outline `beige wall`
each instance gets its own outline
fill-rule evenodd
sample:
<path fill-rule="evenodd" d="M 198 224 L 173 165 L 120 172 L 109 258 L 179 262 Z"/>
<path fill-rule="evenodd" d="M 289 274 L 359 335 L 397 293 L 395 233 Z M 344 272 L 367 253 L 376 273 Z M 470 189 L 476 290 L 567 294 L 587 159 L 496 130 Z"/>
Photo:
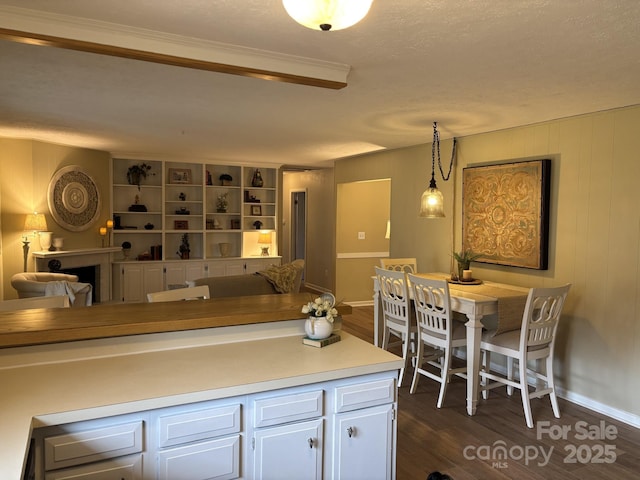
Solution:
<path fill-rule="evenodd" d="M 333 169 L 324 169 L 299 172 L 288 172 L 283 175 L 282 202 L 282 212 L 280 253 L 284 262 L 291 260 L 290 244 L 291 232 L 290 228 L 291 202 L 291 191 L 305 191 L 307 202 L 307 224 L 305 270 L 305 285 L 313 289 L 333 292 L 335 288 L 334 258 L 335 246 L 335 194 Z"/>
<path fill-rule="evenodd" d="M 22 238 L 25 214 L 35 211 L 45 214 L 49 230 L 56 236 L 64 237 L 65 249 L 100 247 L 99 226 L 105 224 L 109 215 L 110 195 L 109 163 L 110 155 L 106 152 L 57 145 L 34 141 L 0 138 L 0 189 L 1 203 L 0 234 L 3 248 L 0 257 L 0 263 L 2 267 L 2 299 L 16 298 L 17 294 L 10 284 L 12 274 L 23 271 L 23 259 Z M 55 222 L 49 211 L 47 200 L 47 194 L 49 182 L 54 173 L 61 168 L 70 165 L 81 166 L 95 181 L 102 196 L 102 214 L 94 226 L 83 232 L 73 232 L 65 230 Z M 34 271 L 33 259 L 29 258 L 28 271 Z"/>
<path fill-rule="evenodd" d="M 380 258 L 389 254 L 389 240 L 385 239 L 387 221 L 390 217 L 390 179 L 340 183 L 337 186 L 336 247 L 336 297 L 345 301 L 354 302 L 364 297 L 370 300 L 373 283 L 351 282 L 350 278 L 371 276 L 374 272 L 374 266 L 379 265 Z M 364 233 L 365 239 L 357 238 L 360 232 Z"/>
<path fill-rule="evenodd" d="M 428 145 L 338 161 L 335 168 L 337 183 L 365 179 L 390 177 L 392 182 L 391 204 L 392 235 L 390 249 L 392 257 L 417 256 L 420 270 L 448 271 L 450 262 L 452 218 L 455 226 L 455 245 L 459 249 L 461 232 L 461 170 L 467 165 L 516 159 L 552 158 L 549 270 L 540 271 L 473 263 L 474 272 L 479 278 L 527 286 L 552 286 L 569 282 L 573 284 L 559 331 L 556 374 L 560 387 L 570 399 L 640 425 L 640 405 L 637 401 L 640 391 L 640 268 L 640 190 L 637 186 L 640 170 L 638 155 L 640 148 L 640 107 L 632 107 L 473 136 L 460 138 L 456 181 L 437 184 L 444 190 L 447 218 L 432 220 L 417 218 L 417 211 L 420 194 L 426 188 L 430 167 L 430 149 Z M 345 272 L 344 282 L 368 283 L 370 279 Z M 441 144 L 444 159 L 450 151 L 451 142 Z M 455 216 L 452 209 L 455 194 Z"/>

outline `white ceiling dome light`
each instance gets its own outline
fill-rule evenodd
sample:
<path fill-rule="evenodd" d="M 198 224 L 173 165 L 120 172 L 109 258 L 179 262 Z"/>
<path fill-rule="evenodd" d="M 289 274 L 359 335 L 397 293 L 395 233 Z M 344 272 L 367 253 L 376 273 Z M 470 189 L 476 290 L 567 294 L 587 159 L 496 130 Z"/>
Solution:
<path fill-rule="evenodd" d="M 288 14 L 297 22 L 310 29 L 327 31 L 330 30 L 339 30 L 347 28 L 357 23 L 365 17 L 369 10 L 373 0 L 283 0 L 283 4 Z"/>

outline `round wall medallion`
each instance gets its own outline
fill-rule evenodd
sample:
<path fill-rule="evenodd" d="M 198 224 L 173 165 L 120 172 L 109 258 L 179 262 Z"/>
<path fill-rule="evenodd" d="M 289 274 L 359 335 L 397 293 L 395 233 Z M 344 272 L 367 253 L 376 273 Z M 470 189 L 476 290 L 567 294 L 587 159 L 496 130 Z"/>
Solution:
<path fill-rule="evenodd" d="M 56 171 L 49 184 L 48 195 L 48 203 L 50 211 L 55 221 L 62 227 L 71 231 L 82 231 L 87 229 L 99 218 L 101 205 L 100 193 L 94 180 L 78 166 L 69 166 Z"/>

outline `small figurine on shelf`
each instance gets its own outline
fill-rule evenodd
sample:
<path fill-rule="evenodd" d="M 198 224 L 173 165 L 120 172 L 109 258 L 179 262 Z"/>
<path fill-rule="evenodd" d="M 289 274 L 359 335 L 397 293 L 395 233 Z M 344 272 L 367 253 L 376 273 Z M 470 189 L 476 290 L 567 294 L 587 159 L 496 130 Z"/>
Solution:
<path fill-rule="evenodd" d="M 254 225 L 255 229 L 259 230 L 261 229 L 263 224 L 262 223 L 260 220 L 255 220 L 257 221 L 253 222 L 253 227 Z"/>
<path fill-rule="evenodd" d="M 253 187 L 259 188 L 263 186 L 263 181 L 260 170 L 256 169 L 254 172 L 251 184 L 252 184 Z"/>
<path fill-rule="evenodd" d="M 186 199 L 186 194 L 184 192 L 180 192 L 178 196 L 179 200 L 181 201 L 185 201 Z"/>
<path fill-rule="evenodd" d="M 180 257 L 181 259 L 186 260 L 184 259 L 189 259 L 190 249 L 188 234 L 184 233 L 186 234 L 183 234 L 181 239 L 181 243 L 179 247 L 179 251 L 177 253 Z"/>
<path fill-rule="evenodd" d="M 214 185 L 212 183 L 212 178 L 211 174 L 209 170 L 207 170 L 206 173 L 206 185 L 210 186 Z"/>

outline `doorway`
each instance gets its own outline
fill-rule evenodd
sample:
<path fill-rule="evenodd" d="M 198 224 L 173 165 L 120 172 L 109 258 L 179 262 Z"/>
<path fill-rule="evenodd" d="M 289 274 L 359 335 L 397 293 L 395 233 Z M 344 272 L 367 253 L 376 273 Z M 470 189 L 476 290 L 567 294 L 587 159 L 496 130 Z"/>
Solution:
<path fill-rule="evenodd" d="M 291 261 L 298 259 L 306 259 L 306 231 L 307 215 L 306 190 L 291 190 L 291 217 L 290 221 L 291 229 L 290 249 L 291 255 Z"/>

